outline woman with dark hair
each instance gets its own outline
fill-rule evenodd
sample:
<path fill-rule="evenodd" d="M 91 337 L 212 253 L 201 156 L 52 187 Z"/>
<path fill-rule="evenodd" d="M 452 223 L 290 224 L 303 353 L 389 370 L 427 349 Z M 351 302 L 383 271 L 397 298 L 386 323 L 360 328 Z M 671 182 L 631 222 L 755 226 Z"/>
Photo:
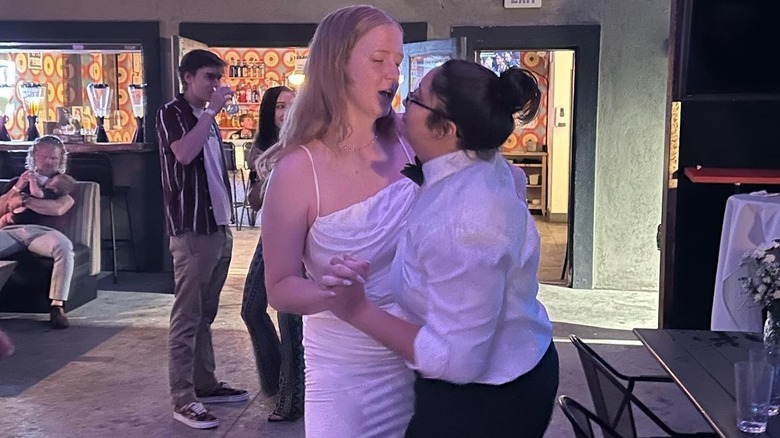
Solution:
<path fill-rule="evenodd" d="M 247 199 L 253 211 L 259 211 L 262 205 L 265 187 L 264 181 L 259 178 L 256 168 L 256 159 L 278 141 L 280 130 L 294 97 L 294 90 L 284 86 L 276 86 L 268 89 L 263 95 L 259 112 L 259 126 L 251 149 L 247 156 L 246 161 L 249 165 L 250 170 L 249 177 L 249 186 L 247 194 Z"/>
<path fill-rule="evenodd" d="M 267 89 L 263 96 L 260 107 L 259 124 L 258 130 L 255 140 L 255 146 L 261 151 L 266 151 L 278 141 L 279 137 L 279 133 L 287 111 L 291 105 L 294 97 L 294 91 L 286 86 L 278 86 Z"/>
<path fill-rule="evenodd" d="M 278 312 L 277 317 L 281 341 L 267 312 L 268 302 L 264 281 L 265 271 L 261 239 L 258 243 L 245 282 L 241 313 L 251 338 L 262 391 L 268 396 L 280 393 L 274 412 L 267 419 L 272 422 L 285 421 L 294 421 L 303 415 L 304 371 L 301 316 L 293 314 Z M 253 147 L 247 161 L 254 164 L 259 153 L 266 150 L 277 142 L 279 131 L 284 121 L 286 112 L 294 97 L 293 91 L 286 87 L 274 87 L 267 90 L 263 97 L 260 108 L 260 125 Z M 262 184 L 256 177 L 256 170 L 249 173 L 252 184 Z M 259 210 L 260 206 L 251 206 Z"/>
<path fill-rule="evenodd" d="M 415 372 L 415 412 L 406 431 L 406 437 L 482 436 L 499 437 L 542 437 L 550 419 L 558 383 L 558 358 L 552 339 L 552 325 L 543 305 L 537 300 L 540 239 L 524 200 L 519 199 L 510 166 L 498 151 L 513 129 L 515 116 L 525 123 L 535 117 L 541 96 L 535 79 L 529 71 L 510 67 L 499 76 L 481 65 L 464 60 L 452 60 L 426 74 L 419 87 L 405 99 L 404 132 L 421 163 L 424 181 L 400 238 L 391 271 L 395 299 L 403 310 L 403 319 L 387 312 L 364 297 L 364 283 L 371 281 L 366 262 L 347 257 L 333 261 L 321 282 L 337 295 L 331 312 L 401 355 Z"/>

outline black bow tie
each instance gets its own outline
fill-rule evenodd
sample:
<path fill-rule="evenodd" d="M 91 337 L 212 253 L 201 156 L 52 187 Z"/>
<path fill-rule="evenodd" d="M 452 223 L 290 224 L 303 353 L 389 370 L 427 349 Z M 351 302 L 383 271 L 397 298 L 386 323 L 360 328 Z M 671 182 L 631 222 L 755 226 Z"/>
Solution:
<path fill-rule="evenodd" d="M 423 185 L 424 177 L 422 167 L 422 163 L 416 155 L 415 157 L 415 164 L 407 163 L 401 171 L 402 174 L 410 179 L 419 186 Z"/>

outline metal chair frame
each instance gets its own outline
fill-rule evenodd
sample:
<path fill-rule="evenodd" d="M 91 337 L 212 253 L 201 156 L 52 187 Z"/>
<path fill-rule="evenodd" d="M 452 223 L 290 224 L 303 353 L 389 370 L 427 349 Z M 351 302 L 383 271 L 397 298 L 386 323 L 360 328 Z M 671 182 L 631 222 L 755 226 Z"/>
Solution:
<path fill-rule="evenodd" d="M 712 432 L 695 433 L 684 433 L 676 432 L 667 425 L 643 403 L 632 394 L 637 382 L 659 382 L 668 383 L 674 381 L 668 376 L 642 375 L 638 376 L 628 376 L 619 372 L 602 358 L 598 354 L 575 335 L 570 335 L 570 339 L 577 349 L 596 411 L 596 415 L 613 430 L 627 432 L 631 434 L 629 438 L 637 438 L 636 425 L 634 419 L 633 407 L 637 408 L 652 421 L 665 433 L 672 437 L 712 437 L 717 436 Z M 621 396 L 620 400 L 615 400 L 617 408 L 613 414 L 608 408 L 607 395 L 601 385 L 602 381 L 608 383 L 613 390 Z M 626 382 L 625 386 L 621 381 Z"/>

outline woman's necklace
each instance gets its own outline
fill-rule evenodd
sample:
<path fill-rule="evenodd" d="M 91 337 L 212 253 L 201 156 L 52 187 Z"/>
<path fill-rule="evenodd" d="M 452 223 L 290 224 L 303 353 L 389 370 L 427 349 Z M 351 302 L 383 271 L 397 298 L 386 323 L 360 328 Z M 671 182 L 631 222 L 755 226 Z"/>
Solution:
<path fill-rule="evenodd" d="M 372 139 L 366 144 L 363 146 L 359 148 L 351 148 L 347 147 L 342 144 L 337 145 L 340 150 L 347 152 L 357 152 L 362 150 L 368 147 L 373 144 L 376 140 L 378 135 L 374 135 Z"/>

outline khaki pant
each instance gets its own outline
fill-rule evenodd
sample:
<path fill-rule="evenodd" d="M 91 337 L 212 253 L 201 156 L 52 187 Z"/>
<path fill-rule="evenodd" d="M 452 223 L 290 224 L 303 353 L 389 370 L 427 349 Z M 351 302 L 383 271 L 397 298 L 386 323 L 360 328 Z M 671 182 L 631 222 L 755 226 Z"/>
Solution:
<path fill-rule="evenodd" d="M 74 268 L 74 255 L 72 242 L 62 233 L 54 229 L 40 225 L 12 225 L 0 229 L 0 260 L 25 249 L 35 254 L 52 258 L 54 262 L 52 271 L 49 298 L 53 300 L 67 301 Z"/>
<path fill-rule="evenodd" d="M 219 231 L 208 235 L 189 233 L 171 237 L 169 247 L 173 257 L 175 287 L 174 291 L 175 295 L 170 318 L 169 341 L 169 375 L 171 395 L 174 405 L 183 405 L 196 400 L 195 392 L 209 392 L 217 387 L 218 383 L 214 375 L 215 365 L 210 327 L 217 314 L 220 294 L 227 276 L 232 253 L 232 235 L 228 227 L 220 227 Z"/>

